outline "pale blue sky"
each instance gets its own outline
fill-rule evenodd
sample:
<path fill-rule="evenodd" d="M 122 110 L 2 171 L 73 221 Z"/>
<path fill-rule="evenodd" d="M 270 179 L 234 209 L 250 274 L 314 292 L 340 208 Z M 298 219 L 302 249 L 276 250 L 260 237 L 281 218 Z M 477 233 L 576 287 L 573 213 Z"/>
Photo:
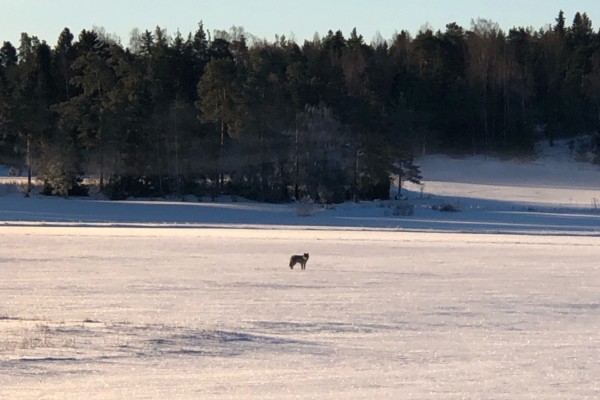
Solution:
<path fill-rule="evenodd" d="M 316 32 L 323 36 L 330 29 L 334 31 L 340 29 L 347 36 L 354 26 L 369 43 L 378 31 L 385 39 L 390 39 L 394 33 L 404 29 L 415 35 L 426 22 L 435 30 L 444 30 L 446 23 L 456 22 L 468 30 L 472 19 L 485 18 L 498 23 L 506 31 L 514 26 L 531 26 L 536 29 L 553 23 L 560 9 L 564 11 L 569 26 L 576 11 L 587 12 L 596 31 L 600 26 L 600 0 L 388 0 L 309 0 L 297 1 L 275 0 L 173 0 L 169 1 L 99 0 L 0 0 L 0 42 L 10 41 L 17 47 L 21 31 L 36 36 L 54 46 L 63 27 L 69 27 L 76 37 L 82 29 L 89 29 L 95 26 L 103 27 L 107 33 L 116 34 L 126 47 L 129 43 L 129 34 L 133 28 L 153 30 L 158 24 L 172 35 L 179 29 L 184 36 L 197 29 L 197 24 L 201 19 L 208 30 L 227 30 L 234 25 L 244 27 L 246 31 L 259 37 L 272 40 L 276 34 L 294 37 L 300 44 L 306 39 L 312 39 Z"/>

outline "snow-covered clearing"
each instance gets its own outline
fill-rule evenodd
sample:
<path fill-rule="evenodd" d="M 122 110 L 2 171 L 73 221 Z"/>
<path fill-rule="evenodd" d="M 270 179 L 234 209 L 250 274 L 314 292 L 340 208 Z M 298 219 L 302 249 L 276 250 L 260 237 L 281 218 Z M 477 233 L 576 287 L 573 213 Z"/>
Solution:
<path fill-rule="evenodd" d="M 516 164 L 476 158 L 460 160 L 432 157 L 421 162 L 426 180 L 422 196 L 415 186 L 408 194 L 416 213 L 402 218 L 391 213 L 393 203 L 348 204 L 299 218 L 293 205 L 276 206 L 251 203 L 109 202 L 77 199 L 23 198 L 15 193 L 0 194 L 0 399 L 381 399 L 481 399 L 600 398 L 600 216 L 593 199 L 600 196 L 600 173 L 596 167 L 565 161 Z M 290 254 L 311 252 L 306 271 L 287 267 Z M 454 203 L 463 211 L 445 214 L 430 207 L 442 203 Z"/>

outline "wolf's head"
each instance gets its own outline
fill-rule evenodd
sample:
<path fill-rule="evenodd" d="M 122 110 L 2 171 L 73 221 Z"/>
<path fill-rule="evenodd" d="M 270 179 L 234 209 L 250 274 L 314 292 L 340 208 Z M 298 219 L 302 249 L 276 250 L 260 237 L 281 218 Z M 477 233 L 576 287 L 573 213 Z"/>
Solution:
<path fill-rule="evenodd" d="M 303 254 L 304 258 L 308 260 L 309 256 L 309 253 L 305 253 Z"/>

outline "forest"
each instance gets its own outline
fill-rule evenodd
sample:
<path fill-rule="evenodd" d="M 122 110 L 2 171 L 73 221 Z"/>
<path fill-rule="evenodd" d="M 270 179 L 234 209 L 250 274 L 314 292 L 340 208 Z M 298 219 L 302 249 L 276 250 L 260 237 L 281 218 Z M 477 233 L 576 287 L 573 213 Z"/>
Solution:
<path fill-rule="evenodd" d="M 569 24 L 561 10 L 554 21 L 539 29 L 515 27 L 506 32 L 491 20 L 475 19 L 468 29 L 451 22 L 442 30 L 423 29 L 414 36 L 403 30 L 387 41 L 380 37 L 368 43 L 355 29 L 345 35 L 339 30 L 300 44 L 279 35 L 272 41 L 257 39 L 239 28 L 209 33 L 201 21 L 196 32 L 170 35 L 160 27 L 146 31 L 133 30 L 127 47 L 101 29 L 82 30 L 77 37 L 65 27 L 54 46 L 24 32 L 17 47 L 6 40 L 0 50 L 0 162 L 44 182 L 44 193 L 64 196 L 85 195 L 91 178 L 107 198 L 234 195 L 266 202 L 287 202 L 307 196 L 325 203 L 389 197 L 391 175 L 418 182 L 421 177 L 415 158 L 432 151 L 456 154 L 528 155 L 537 140 L 600 133 L 600 31 L 595 32 L 586 13 L 577 13 Z"/>

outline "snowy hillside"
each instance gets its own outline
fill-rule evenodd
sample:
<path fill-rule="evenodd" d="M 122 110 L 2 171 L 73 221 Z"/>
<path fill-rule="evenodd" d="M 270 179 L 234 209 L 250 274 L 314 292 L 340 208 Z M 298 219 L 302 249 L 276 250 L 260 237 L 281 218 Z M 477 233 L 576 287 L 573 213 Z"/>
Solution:
<path fill-rule="evenodd" d="M 505 161 L 480 156 L 461 159 L 454 159 L 444 156 L 430 156 L 420 161 L 426 178 L 425 192 L 443 196 L 457 196 L 477 200 L 495 200 L 503 202 L 538 205 L 543 207 L 548 206 L 559 208 L 593 208 L 600 199 L 600 167 L 589 163 L 576 162 L 570 154 L 567 141 L 558 141 L 551 148 L 545 141 L 538 144 L 538 158 L 521 162 L 513 160 Z"/>

